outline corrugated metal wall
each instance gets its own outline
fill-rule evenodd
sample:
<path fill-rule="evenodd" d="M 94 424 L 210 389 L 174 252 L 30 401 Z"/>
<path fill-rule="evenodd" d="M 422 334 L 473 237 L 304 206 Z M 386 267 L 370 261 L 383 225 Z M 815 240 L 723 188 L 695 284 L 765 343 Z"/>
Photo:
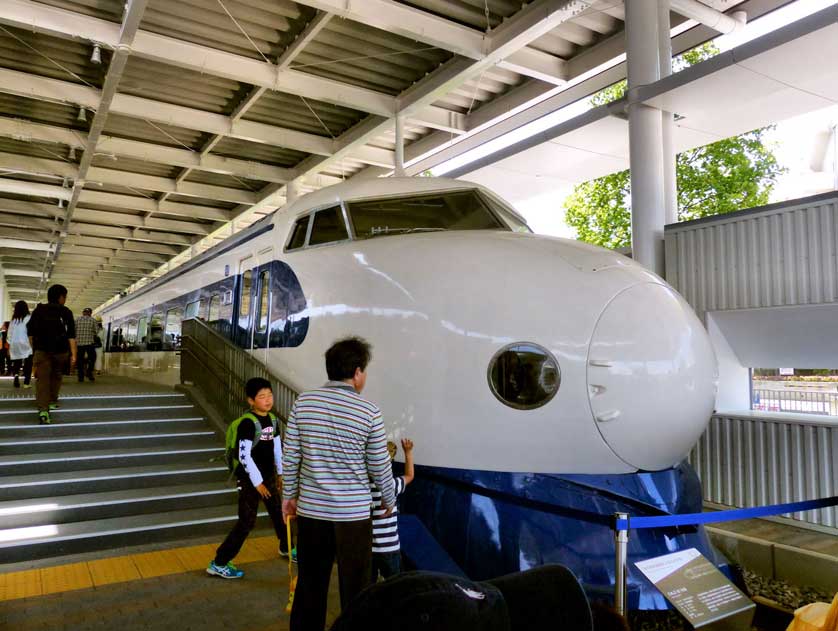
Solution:
<path fill-rule="evenodd" d="M 709 311 L 838 302 L 838 193 L 833 193 L 668 227 L 665 233 L 667 281 L 681 293 L 704 322 Z M 747 507 L 825 497 L 838 494 L 838 419 L 808 420 L 745 414 L 715 416 L 689 458 L 702 480 L 705 501 L 727 506 Z M 838 508 L 791 514 L 794 519 L 838 530 Z"/>
<path fill-rule="evenodd" d="M 828 194 L 805 199 L 796 204 L 780 204 L 719 217 L 668 227 L 665 234 L 667 281 L 681 293 L 703 321 L 707 311 L 838 302 L 838 194 Z"/>
<path fill-rule="evenodd" d="M 727 506 L 750 507 L 799 501 L 834 496 L 838 490 L 838 422 L 826 420 L 822 423 L 771 418 L 757 418 L 744 416 L 715 416 L 688 459 L 701 477 L 705 501 Z M 802 521 L 834 528 L 838 527 L 838 508 L 833 507 L 786 516 Z"/>

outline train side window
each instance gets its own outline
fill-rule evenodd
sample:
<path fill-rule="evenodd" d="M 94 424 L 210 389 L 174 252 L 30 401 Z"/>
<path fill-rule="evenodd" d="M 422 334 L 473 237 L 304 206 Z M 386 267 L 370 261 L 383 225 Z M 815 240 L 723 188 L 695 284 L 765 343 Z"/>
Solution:
<path fill-rule="evenodd" d="M 139 319 L 137 330 L 137 343 L 147 343 L 147 322 L 148 320 L 146 316 L 144 316 Z"/>
<path fill-rule="evenodd" d="M 252 276 L 252 271 L 248 269 L 242 276 L 239 313 L 240 317 L 245 317 L 249 316 L 250 311 Z"/>
<path fill-rule="evenodd" d="M 211 322 L 217 321 L 220 317 L 221 300 L 221 296 L 219 294 L 215 294 L 210 298 L 209 306 L 208 321 Z"/>
<path fill-rule="evenodd" d="M 318 211 L 314 216 L 314 220 L 309 241 L 309 246 L 342 241 L 348 239 L 348 234 L 340 205 L 330 208 Z"/>
<path fill-rule="evenodd" d="M 310 216 L 308 215 L 298 219 L 295 224 L 286 249 L 288 251 L 302 248 L 305 244 L 306 237 Z"/>
<path fill-rule="evenodd" d="M 179 306 L 166 311 L 164 344 L 167 346 L 175 347 L 179 344 L 179 340 L 181 335 L 181 327 L 183 316 L 183 311 Z"/>
<path fill-rule="evenodd" d="M 200 316 L 203 306 L 203 300 L 197 300 L 192 302 L 187 305 L 185 315 L 185 319 L 195 318 Z"/>
<path fill-rule="evenodd" d="M 152 315 L 149 327 L 149 331 L 147 343 L 147 350 L 161 350 L 163 342 L 163 334 L 164 314 L 161 312 L 155 312 Z"/>
<path fill-rule="evenodd" d="M 264 333 L 267 329 L 268 325 L 270 301 L 270 276 L 268 271 L 264 271 L 259 274 L 260 289 L 259 310 L 259 316 L 257 328 L 257 332 Z"/>
<path fill-rule="evenodd" d="M 132 320 L 127 323 L 127 331 L 125 335 L 125 341 L 131 344 L 136 343 L 137 339 L 137 321 Z"/>

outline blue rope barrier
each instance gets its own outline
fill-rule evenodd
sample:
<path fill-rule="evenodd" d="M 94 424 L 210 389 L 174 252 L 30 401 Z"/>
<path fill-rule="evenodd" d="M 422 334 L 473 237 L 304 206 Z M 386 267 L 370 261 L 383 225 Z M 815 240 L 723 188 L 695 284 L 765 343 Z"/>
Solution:
<path fill-rule="evenodd" d="M 798 502 L 750 508 L 736 509 L 714 512 L 645 517 L 631 517 L 627 519 L 619 519 L 614 521 L 614 530 L 618 531 L 695 525 L 761 517 L 816 509 L 838 505 L 838 496 L 827 498 Z"/>

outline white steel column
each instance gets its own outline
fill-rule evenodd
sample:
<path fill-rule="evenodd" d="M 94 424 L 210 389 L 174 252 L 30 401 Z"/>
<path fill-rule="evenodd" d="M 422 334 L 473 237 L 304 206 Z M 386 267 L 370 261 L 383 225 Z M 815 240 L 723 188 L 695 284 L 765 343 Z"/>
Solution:
<path fill-rule="evenodd" d="M 285 194 L 286 196 L 286 204 L 289 205 L 296 201 L 300 195 L 301 183 L 299 179 L 294 179 L 286 184 Z"/>
<path fill-rule="evenodd" d="M 663 237 L 665 217 L 664 212 L 662 129 L 660 110 L 638 103 L 628 107 L 630 154 L 632 221 L 632 258 L 662 276 L 664 261 Z M 626 4 L 626 36 L 628 91 L 630 101 L 639 87 L 659 80 L 659 49 L 657 29 L 658 19 L 658 3 L 647 0 L 629 0 Z"/>
<path fill-rule="evenodd" d="M 674 113 L 662 111 L 662 138 L 665 220 L 665 224 L 675 223 L 678 219 L 678 195 L 677 191 L 676 156 L 674 145 Z M 658 28 L 660 78 L 664 78 L 672 74 L 672 52 L 670 30 L 670 0 L 658 0 L 659 13 Z"/>
<path fill-rule="evenodd" d="M 394 176 L 399 177 L 405 176 L 404 163 L 404 117 L 398 114 L 395 116 L 395 167 Z"/>

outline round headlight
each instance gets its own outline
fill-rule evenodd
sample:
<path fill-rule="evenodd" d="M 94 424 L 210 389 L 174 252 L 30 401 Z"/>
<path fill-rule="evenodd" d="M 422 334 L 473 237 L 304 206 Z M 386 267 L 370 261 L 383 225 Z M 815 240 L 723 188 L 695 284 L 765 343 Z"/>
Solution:
<path fill-rule="evenodd" d="M 536 344 L 525 342 L 518 342 L 506 346 L 496 353 L 489 364 L 488 381 L 493 394 L 504 404 L 517 409 L 532 409 L 542 406 L 551 400 L 560 387 L 561 375 L 558 363 L 549 351 Z"/>

